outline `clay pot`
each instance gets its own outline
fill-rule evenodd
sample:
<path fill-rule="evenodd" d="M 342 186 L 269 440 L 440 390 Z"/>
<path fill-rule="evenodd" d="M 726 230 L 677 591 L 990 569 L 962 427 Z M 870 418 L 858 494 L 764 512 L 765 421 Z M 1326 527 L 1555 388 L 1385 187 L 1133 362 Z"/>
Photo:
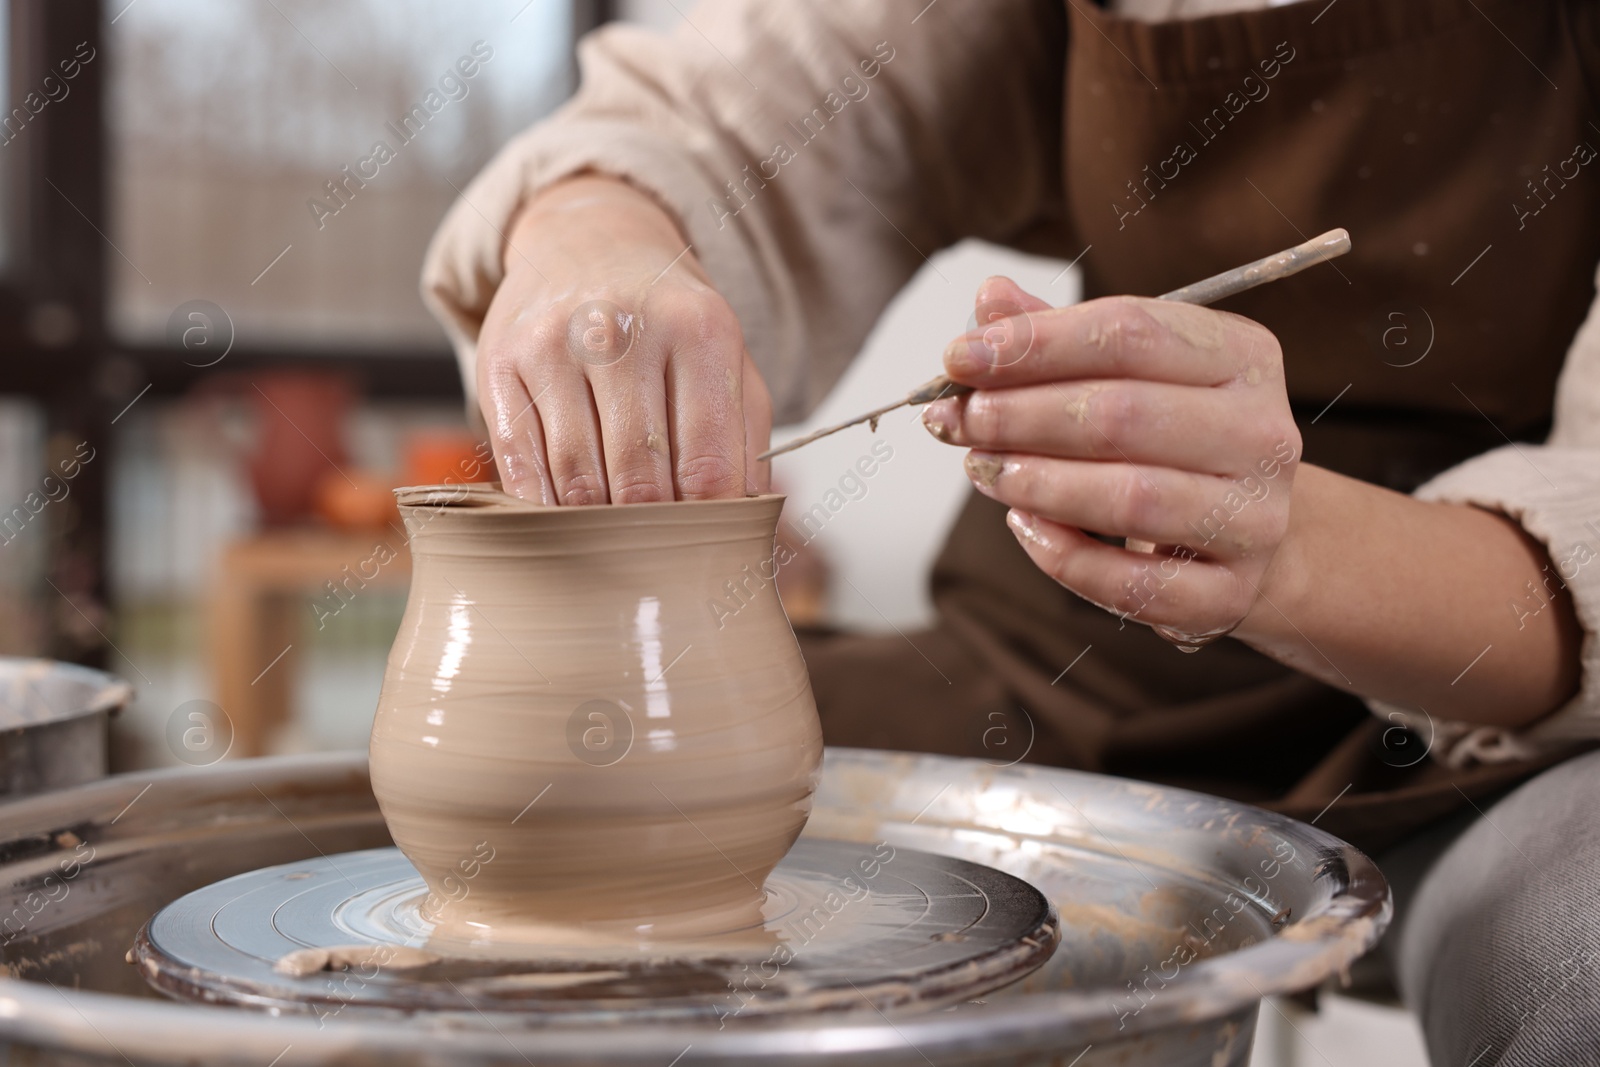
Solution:
<path fill-rule="evenodd" d="M 336 472 L 347 462 L 342 433 L 344 422 L 354 394 L 349 382 L 337 374 L 308 371 L 272 371 L 253 375 L 250 381 L 257 411 L 257 444 L 249 462 L 250 479 L 266 525 L 288 525 L 304 519 L 313 511 L 317 483 L 327 473 Z"/>
<path fill-rule="evenodd" d="M 731 914 L 759 917 L 763 880 L 803 830 L 819 770 L 822 737 L 805 666 L 775 591 L 772 562 L 781 497 L 576 508 L 531 506 L 485 486 L 456 486 L 397 490 L 414 560 L 409 601 L 388 664 L 371 742 L 372 787 L 394 838 L 434 891 L 428 905 L 441 930 L 492 940 L 517 927 L 566 926 L 651 940 L 726 929 Z"/>
<path fill-rule="evenodd" d="M 389 530 L 399 517 L 392 488 L 393 479 L 378 472 L 351 468 L 338 471 L 328 471 L 315 485 L 313 497 L 316 514 L 334 528 L 351 532 Z"/>

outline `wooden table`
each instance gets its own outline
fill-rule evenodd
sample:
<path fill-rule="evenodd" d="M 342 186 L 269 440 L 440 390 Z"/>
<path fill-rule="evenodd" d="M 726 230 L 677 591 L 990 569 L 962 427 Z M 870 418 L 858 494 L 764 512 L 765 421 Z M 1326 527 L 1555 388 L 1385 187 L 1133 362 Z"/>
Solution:
<path fill-rule="evenodd" d="M 222 553 L 206 615 L 214 693 L 233 726 L 232 756 L 245 757 L 261 755 L 272 732 L 292 716 L 292 696 L 298 647 L 349 603 L 376 586 L 403 587 L 409 582 L 410 560 L 403 536 L 396 528 L 358 533 L 310 527 L 264 531 L 226 545 Z"/>

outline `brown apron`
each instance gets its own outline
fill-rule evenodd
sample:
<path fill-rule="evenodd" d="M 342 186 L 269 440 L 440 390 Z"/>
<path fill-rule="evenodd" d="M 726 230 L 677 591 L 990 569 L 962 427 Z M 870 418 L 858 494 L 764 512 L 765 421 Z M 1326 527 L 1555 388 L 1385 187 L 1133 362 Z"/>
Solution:
<path fill-rule="evenodd" d="M 1184 22 L 1139 24 L 1069 0 L 1063 49 L 1065 220 L 1022 243 L 1067 257 L 1081 253 L 1087 295 L 1164 292 L 1338 225 L 1350 229 L 1355 250 L 1344 259 L 1220 305 L 1267 325 L 1282 342 L 1288 386 L 1310 462 L 1400 491 L 1507 440 L 1540 440 L 1548 429 L 1557 374 L 1593 296 L 1592 276 L 1600 255 L 1600 143 L 1585 66 L 1600 70 L 1600 37 L 1590 5 L 1483 0 L 1326 0 Z M 1254 803 L 1306 819 L 1369 850 L 1380 849 L 1465 803 L 1507 788 L 1554 760 L 1451 770 L 1422 754 L 1428 743 L 1375 718 L 1362 703 L 1228 640 L 1187 655 L 1150 632 L 1091 607 L 1038 572 L 1003 523 L 1004 508 L 974 494 L 934 568 L 933 593 L 941 621 L 932 631 L 872 638 L 808 637 L 805 643 L 828 742 L 976 756 L 997 764 L 1026 759 L 1194 788 Z"/>

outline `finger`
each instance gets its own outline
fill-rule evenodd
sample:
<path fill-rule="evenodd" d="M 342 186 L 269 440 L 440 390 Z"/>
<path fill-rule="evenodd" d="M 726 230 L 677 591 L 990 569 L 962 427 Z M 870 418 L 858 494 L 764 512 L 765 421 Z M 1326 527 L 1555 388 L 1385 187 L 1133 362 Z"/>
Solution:
<path fill-rule="evenodd" d="M 974 302 L 979 310 L 988 306 L 995 312 L 1002 312 L 1007 315 L 1047 310 L 1053 307 L 1049 302 L 1026 292 L 1011 278 L 1001 275 L 988 277 L 979 287 Z M 980 314 L 976 316 L 980 325 L 993 320 L 993 315 L 986 317 Z"/>
<path fill-rule="evenodd" d="M 1195 306 L 1138 297 L 1109 297 L 1063 308 L 1033 310 L 977 328 L 947 347 L 944 357 L 945 371 L 953 380 L 981 389 L 1074 378 L 1133 378 L 1203 386 L 1219 385 L 1241 377 L 1253 384 L 1282 373 L 1277 341 L 1267 329 L 1242 317 Z"/>
<path fill-rule="evenodd" d="M 770 446 L 772 423 L 772 406 L 769 392 L 752 359 L 746 352 L 743 360 L 742 375 L 742 393 L 745 436 L 745 489 L 747 493 L 765 493 L 771 490 L 771 461 L 755 459 Z"/>
<path fill-rule="evenodd" d="M 1198 635 L 1229 628 L 1245 616 L 1252 602 L 1252 588 L 1224 565 L 1181 555 L 1153 556 L 1102 543 L 1076 529 L 1013 509 L 1006 520 L 1029 557 L 1044 573 L 1085 600 L 1124 618 Z"/>
<path fill-rule="evenodd" d="M 973 356 L 989 366 L 1010 363 L 1025 357 L 1033 342 L 1030 313 L 1050 310 L 1048 302 L 1029 294 L 1008 277 L 997 275 L 985 279 L 976 292 L 973 318 L 967 334 L 952 343 L 951 348 L 959 345 L 972 347 Z"/>
<path fill-rule="evenodd" d="M 1025 357 L 1034 340 L 1030 314 L 1051 310 L 1051 304 L 1029 294 L 1008 277 L 992 275 L 980 285 L 976 294 L 973 321 L 967 335 L 955 343 L 968 345 L 970 353 L 989 366 L 1008 365 Z"/>
<path fill-rule="evenodd" d="M 1235 559 L 1246 554 L 1252 546 L 1268 542 L 1267 526 L 1283 522 L 1281 511 L 1260 506 L 1274 491 L 1269 481 L 1251 481 L 1249 492 L 1234 480 L 1157 467 L 1138 468 L 1126 464 L 1054 459 L 1036 456 L 970 452 L 964 467 L 979 492 L 1029 514 L 1083 530 L 1167 545 L 1182 545 L 1207 558 Z"/>
<path fill-rule="evenodd" d="M 612 366 L 589 369 L 588 376 L 598 414 L 608 497 L 611 503 L 622 504 L 668 501 L 674 498 L 665 387 L 660 377 L 641 373 L 641 361 L 626 360 Z"/>
<path fill-rule="evenodd" d="M 566 325 L 566 350 L 589 384 L 597 414 L 606 479 L 605 492 L 610 502 L 620 504 L 672 500 L 672 490 L 664 386 L 659 376 L 659 363 L 644 350 L 638 316 L 607 300 L 588 300 L 570 313 Z"/>
<path fill-rule="evenodd" d="M 543 384 L 528 383 L 544 429 L 545 457 L 553 485 L 553 496 L 557 504 L 572 507 L 608 503 L 607 484 L 598 414 L 589 383 L 577 366 L 558 360 L 542 367 Z"/>
<path fill-rule="evenodd" d="M 1237 392 L 1132 380 L 1094 381 L 1058 382 L 1004 389 L 987 389 L 929 404 L 922 414 L 924 424 L 937 439 L 954 445 L 1000 452 L 1023 452 L 1067 458 L 1120 460 L 1125 463 L 1154 464 L 1210 474 L 1240 476 L 1253 472 L 1260 462 L 1292 457 L 1297 434 L 1289 413 L 1250 418 Z"/>
<path fill-rule="evenodd" d="M 678 499 L 709 499 L 744 496 L 746 434 L 743 409 L 742 336 L 732 312 L 700 306 L 682 314 L 692 316 L 686 321 L 668 324 L 670 335 L 678 339 L 667 361 L 668 414 L 672 452 L 673 483 Z"/>
<path fill-rule="evenodd" d="M 537 410 L 524 382 L 513 370 L 481 385 L 480 402 L 486 423 L 490 429 L 490 441 L 503 490 L 513 495 L 547 505 L 555 503 L 554 490 L 545 459 L 543 429 Z"/>

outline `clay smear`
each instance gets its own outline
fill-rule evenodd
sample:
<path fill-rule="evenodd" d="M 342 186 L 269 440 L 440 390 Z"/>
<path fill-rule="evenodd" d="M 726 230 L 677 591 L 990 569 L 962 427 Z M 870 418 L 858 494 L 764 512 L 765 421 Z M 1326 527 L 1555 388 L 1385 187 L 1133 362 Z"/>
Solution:
<path fill-rule="evenodd" d="M 425 966 L 439 961 L 440 957 L 432 953 L 407 946 L 390 946 L 370 944 L 356 944 L 323 948 L 309 948 L 293 951 L 280 958 L 273 967 L 280 973 L 296 977 L 304 977 L 323 971 L 338 971 L 348 969 L 364 970 L 375 966 L 391 970 L 406 970 Z"/>
<path fill-rule="evenodd" d="M 435 899 L 431 917 L 444 941 L 487 943 L 689 938 L 761 920 L 764 880 L 807 822 L 821 758 L 821 734 L 804 664 L 773 585 L 743 591 L 744 609 L 724 619 L 710 608 L 744 572 L 770 559 L 782 497 L 560 509 L 530 506 L 490 490 L 466 494 L 420 489 L 399 491 L 414 561 L 411 596 L 390 658 L 371 743 L 372 786 L 396 842 L 422 873 Z"/>
<path fill-rule="evenodd" d="M 1141 309 L 1164 326 L 1183 342 L 1198 350 L 1209 351 L 1221 349 L 1224 339 L 1223 330 L 1218 315 L 1208 310 L 1177 302 L 1145 301 L 1140 304 Z"/>

